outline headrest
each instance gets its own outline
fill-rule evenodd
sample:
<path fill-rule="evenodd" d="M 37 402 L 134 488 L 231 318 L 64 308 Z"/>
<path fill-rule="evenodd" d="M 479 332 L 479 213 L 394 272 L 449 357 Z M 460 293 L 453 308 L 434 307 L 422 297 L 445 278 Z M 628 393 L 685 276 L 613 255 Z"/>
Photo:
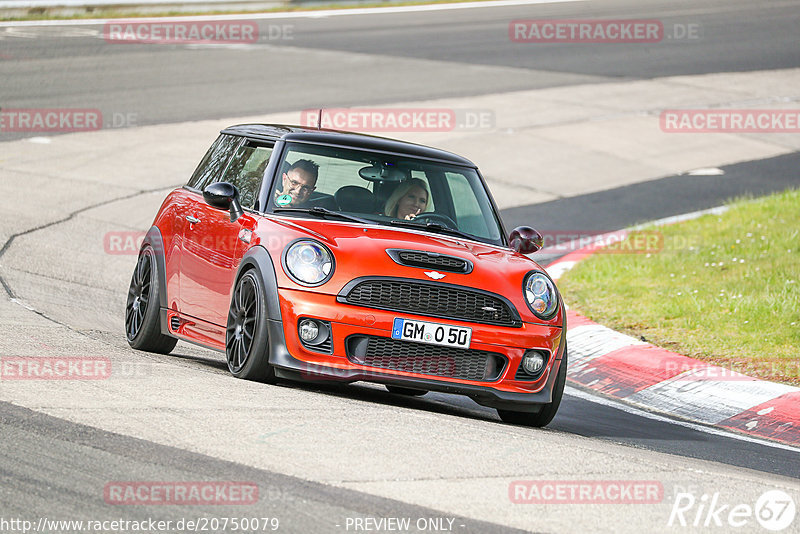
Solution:
<path fill-rule="evenodd" d="M 375 211 L 375 198 L 372 192 L 365 188 L 358 186 L 345 186 L 336 191 L 334 197 L 341 211 L 348 211 L 362 213 L 371 213 Z"/>

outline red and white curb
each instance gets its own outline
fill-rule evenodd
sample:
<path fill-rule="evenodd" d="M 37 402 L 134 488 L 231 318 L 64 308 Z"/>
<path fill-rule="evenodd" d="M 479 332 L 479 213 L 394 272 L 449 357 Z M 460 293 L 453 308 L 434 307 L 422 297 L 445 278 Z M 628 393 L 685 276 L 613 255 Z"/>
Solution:
<path fill-rule="evenodd" d="M 700 423 L 794 445 L 800 445 L 800 388 L 757 379 L 675 353 L 609 329 L 571 310 L 567 310 L 569 361 L 568 380 L 574 384 L 591 389 L 634 405 Z M 546 270 L 555 279 L 608 242 L 609 233 L 598 237 L 596 242 L 570 253 L 548 266 Z M 656 222 L 665 224 L 699 216 L 707 211 Z M 625 237 L 625 230 L 613 233 L 616 238 Z"/>

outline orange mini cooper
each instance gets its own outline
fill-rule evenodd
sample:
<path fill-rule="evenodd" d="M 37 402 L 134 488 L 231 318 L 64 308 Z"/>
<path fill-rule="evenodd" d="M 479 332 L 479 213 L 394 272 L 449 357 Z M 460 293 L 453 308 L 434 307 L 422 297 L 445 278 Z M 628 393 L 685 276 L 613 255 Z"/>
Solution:
<path fill-rule="evenodd" d="M 556 286 L 544 270 L 526 255 L 541 248 L 541 235 L 530 227 L 520 227 L 506 234 L 493 200 L 475 164 L 459 156 L 420 145 L 359 134 L 288 126 L 249 124 L 223 129 L 185 186 L 168 194 L 143 242 L 128 292 L 125 321 L 127 341 L 135 349 L 169 354 L 179 338 L 225 352 L 229 369 L 235 377 L 267 382 L 277 379 L 361 381 L 383 383 L 391 393 L 417 396 L 433 391 L 466 395 L 479 404 L 495 408 L 503 421 L 534 426 L 548 425 L 556 413 L 563 394 L 567 367 L 565 311 Z"/>

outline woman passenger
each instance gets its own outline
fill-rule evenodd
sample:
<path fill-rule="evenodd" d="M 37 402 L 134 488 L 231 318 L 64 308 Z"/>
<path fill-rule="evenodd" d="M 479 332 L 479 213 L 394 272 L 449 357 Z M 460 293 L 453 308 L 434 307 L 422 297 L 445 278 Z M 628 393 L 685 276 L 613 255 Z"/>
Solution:
<path fill-rule="evenodd" d="M 421 213 L 426 211 L 429 201 L 430 196 L 425 182 L 418 178 L 412 178 L 401 183 L 388 199 L 385 206 L 384 214 L 391 217 L 395 217 L 401 219 L 411 220 Z"/>

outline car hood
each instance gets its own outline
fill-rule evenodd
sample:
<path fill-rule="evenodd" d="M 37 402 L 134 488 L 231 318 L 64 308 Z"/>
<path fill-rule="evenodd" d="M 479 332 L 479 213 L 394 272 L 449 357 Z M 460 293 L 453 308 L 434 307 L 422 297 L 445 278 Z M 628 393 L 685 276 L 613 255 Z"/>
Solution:
<path fill-rule="evenodd" d="M 508 248 L 463 239 L 445 235 L 377 225 L 364 225 L 328 220 L 312 220 L 278 217 L 271 220 L 281 225 L 293 236 L 291 240 L 305 237 L 318 240 L 328 246 L 335 257 L 336 265 L 334 275 L 330 281 L 314 290 L 337 295 L 346 284 L 356 278 L 371 276 L 383 276 L 423 280 L 471 287 L 486 290 L 504 296 L 514 303 L 524 320 L 540 322 L 528 309 L 522 294 L 523 279 L 527 273 L 533 270 L 545 271 L 533 260 Z M 387 249 L 403 249 L 444 254 L 468 260 L 474 265 L 473 270 L 469 274 L 448 272 L 442 269 L 413 267 L 398 264 L 386 253 Z M 296 285 L 287 278 L 288 287 Z"/>

